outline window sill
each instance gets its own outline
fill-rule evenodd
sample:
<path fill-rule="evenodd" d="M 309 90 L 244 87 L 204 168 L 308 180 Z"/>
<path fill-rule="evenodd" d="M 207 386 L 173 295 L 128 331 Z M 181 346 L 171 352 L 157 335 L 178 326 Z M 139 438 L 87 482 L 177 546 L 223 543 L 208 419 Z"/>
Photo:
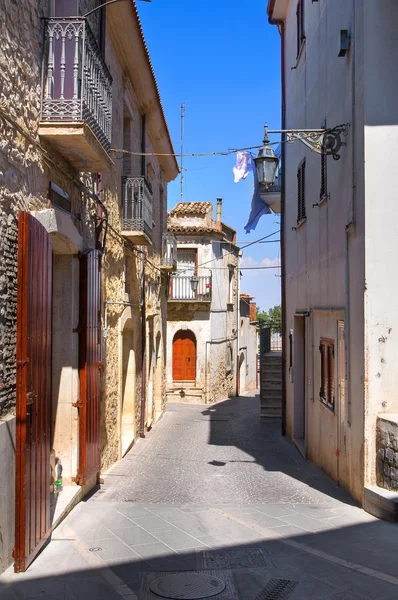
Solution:
<path fill-rule="evenodd" d="M 297 230 L 303 226 L 307 221 L 307 217 L 304 218 L 297 222 L 297 224 L 295 228 Z"/>
<path fill-rule="evenodd" d="M 297 69 L 298 66 L 301 58 L 304 52 L 304 50 L 306 43 L 306 38 L 304 38 L 301 44 L 301 46 L 298 54 L 296 58 L 296 62 L 292 69 L 293 70 Z"/>
<path fill-rule="evenodd" d="M 320 198 L 319 202 L 319 206 L 321 206 L 325 204 L 330 198 L 330 194 L 329 193 L 326 193 Z"/>
<path fill-rule="evenodd" d="M 319 397 L 319 401 L 322 406 L 330 413 L 334 416 L 336 416 L 336 414 L 334 408 L 330 407 L 322 397 Z"/>

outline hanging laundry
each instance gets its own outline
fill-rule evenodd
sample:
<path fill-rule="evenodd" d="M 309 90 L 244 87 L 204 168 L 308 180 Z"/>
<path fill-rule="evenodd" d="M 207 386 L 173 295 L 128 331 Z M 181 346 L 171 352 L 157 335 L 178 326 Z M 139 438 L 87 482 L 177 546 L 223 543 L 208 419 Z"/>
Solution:
<path fill-rule="evenodd" d="M 272 214 L 271 208 L 261 199 L 260 194 L 260 188 L 257 177 L 257 173 L 255 169 L 253 170 L 254 182 L 254 192 L 251 206 L 251 210 L 247 224 L 244 228 L 247 233 L 255 229 L 261 217 L 266 214 Z"/>
<path fill-rule="evenodd" d="M 252 157 L 250 153 L 246 151 L 237 151 L 237 161 L 235 167 L 233 167 L 234 178 L 234 182 L 237 183 L 242 179 L 244 179 L 248 176 L 249 172 L 254 171 L 254 167 Z"/>

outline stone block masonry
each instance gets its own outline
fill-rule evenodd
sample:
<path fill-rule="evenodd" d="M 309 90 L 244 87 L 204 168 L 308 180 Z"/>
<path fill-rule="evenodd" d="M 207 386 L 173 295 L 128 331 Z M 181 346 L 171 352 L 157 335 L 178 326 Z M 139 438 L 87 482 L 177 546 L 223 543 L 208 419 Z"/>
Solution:
<path fill-rule="evenodd" d="M 377 421 L 377 463 L 376 467 L 377 477 L 377 483 L 379 486 L 389 490 L 398 491 L 398 414 L 394 413 L 385 413 L 379 415 Z"/>
<path fill-rule="evenodd" d="M 0 380 L 0 414 L 10 409 L 15 398 L 16 374 L 15 354 L 16 340 L 16 314 L 17 292 L 16 280 L 17 266 L 17 255 L 16 250 L 18 233 L 16 220 L 10 215 L 2 214 L 0 221 L 0 239 L 2 239 L 0 258 Z"/>

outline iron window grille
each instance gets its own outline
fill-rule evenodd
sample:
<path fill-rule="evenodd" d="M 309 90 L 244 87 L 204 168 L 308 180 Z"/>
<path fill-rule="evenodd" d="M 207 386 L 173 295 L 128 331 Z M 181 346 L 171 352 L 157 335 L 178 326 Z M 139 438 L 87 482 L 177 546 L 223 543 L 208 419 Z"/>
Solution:
<path fill-rule="evenodd" d="M 298 191 L 297 196 L 298 202 L 297 223 L 300 223 L 306 219 L 306 212 L 305 189 L 305 168 L 306 164 L 304 160 L 301 164 L 297 172 L 297 189 Z"/>
<path fill-rule="evenodd" d="M 321 402 L 334 412 L 335 404 L 335 351 L 334 340 L 323 338 L 321 338 L 319 349 L 320 350 L 321 364 L 321 375 L 320 398 Z"/>

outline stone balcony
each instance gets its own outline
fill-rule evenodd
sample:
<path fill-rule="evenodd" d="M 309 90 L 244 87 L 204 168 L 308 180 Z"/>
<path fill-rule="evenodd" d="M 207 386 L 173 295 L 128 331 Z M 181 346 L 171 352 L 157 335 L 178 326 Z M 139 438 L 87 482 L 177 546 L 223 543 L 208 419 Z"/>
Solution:
<path fill-rule="evenodd" d="M 107 172 L 113 163 L 109 155 L 111 135 L 112 99 L 112 79 L 96 41 L 86 20 L 82 18 L 50 18 L 45 21 L 45 46 L 43 72 L 41 117 L 38 132 L 41 139 L 48 142 L 74 167 L 81 172 Z"/>

